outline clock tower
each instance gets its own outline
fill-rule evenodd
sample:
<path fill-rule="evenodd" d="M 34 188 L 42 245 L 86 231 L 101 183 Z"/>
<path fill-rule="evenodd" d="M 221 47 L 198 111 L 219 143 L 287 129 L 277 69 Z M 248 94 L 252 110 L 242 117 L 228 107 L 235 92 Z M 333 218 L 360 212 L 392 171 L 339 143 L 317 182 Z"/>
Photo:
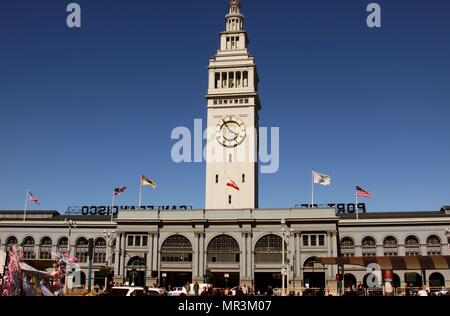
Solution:
<path fill-rule="evenodd" d="M 240 0 L 229 0 L 229 11 L 225 18 L 226 30 L 220 34 L 220 47 L 216 54 L 209 62 L 209 70 L 208 91 L 206 97 L 207 103 L 208 136 L 206 148 L 206 209 L 253 209 L 258 207 L 258 115 L 260 108 L 260 101 L 258 95 L 258 75 L 254 58 L 248 51 L 248 36 L 243 27 L 244 17 L 240 10 Z"/>

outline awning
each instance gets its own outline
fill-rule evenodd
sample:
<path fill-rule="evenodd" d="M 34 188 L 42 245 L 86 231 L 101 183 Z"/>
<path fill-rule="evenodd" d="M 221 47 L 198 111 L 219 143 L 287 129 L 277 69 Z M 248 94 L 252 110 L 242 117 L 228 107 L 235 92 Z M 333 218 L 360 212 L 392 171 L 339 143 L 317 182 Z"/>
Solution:
<path fill-rule="evenodd" d="M 20 267 L 22 271 L 33 273 L 42 275 L 46 276 L 50 276 L 50 274 L 49 273 L 44 271 L 40 271 L 27 264 L 23 262 L 20 262 Z"/>
<path fill-rule="evenodd" d="M 53 260 L 48 260 L 30 259 L 24 259 L 23 262 L 26 263 L 31 266 L 34 267 L 39 270 L 46 270 L 52 268 L 53 268 L 54 264 L 57 264 L 57 261 Z"/>
<path fill-rule="evenodd" d="M 365 267 L 373 263 L 378 264 L 382 270 L 435 270 L 441 270 L 450 269 L 450 256 L 385 256 L 381 257 L 328 257 L 318 258 L 319 262 L 325 265 L 353 265 Z"/>

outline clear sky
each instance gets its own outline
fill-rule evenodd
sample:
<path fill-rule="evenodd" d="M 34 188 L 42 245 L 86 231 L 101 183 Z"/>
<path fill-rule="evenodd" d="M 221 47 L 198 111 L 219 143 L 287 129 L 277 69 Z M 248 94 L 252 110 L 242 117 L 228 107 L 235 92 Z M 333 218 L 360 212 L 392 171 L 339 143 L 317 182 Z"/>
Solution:
<path fill-rule="evenodd" d="M 140 0 L 79 0 L 82 10 L 82 29 L 67 29 L 65 7 L 71 1 L 51 0 L 0 0 L 0 209 L 22 209 L 27 188 L 42 200 L 40 207 L 30 205 L 31 209 L 55 209 L 63 211 L 69 206 L 110 204 L 112 188 L 123 185 L 130 187 L 118 200 L 119 205 L 137 204 L 141 170 L 159 184 L 158 190 L 144 189 L 144 205 L 187 204 L 200 209 L 204 204 L 204 164 L 174 164 L 171 159 L 171 130 L 178 126 L 193 127 L 193 118 L 206 118 L 207 62 L 219 46 L 219 32 L 224 30 L 224 16 L 227 10 L 227 0 L 166 1 Z M 260 89 L 262 103 L 261 126 L 279 126 L 281 135 L 280 169 L 278 173 L 260 176 L 260 206 L 264 208 L 292 206 L 310 201 L 311 168 L 333 176 L 333 186 L 317 188 L 317 203 L 354 202 L 354 185 L 358 184 L 372 192 L 373 198 L 367 201 L 369 211 L 438 210 L 443 204 L 450 204 L 450 2 L 446 0 L 411 0 L 377 1 L 382 7 L 382 29 L 370 29 L 365 25 L 367 0 L 241 0 L 251 41 L 249 50 L 255 56 L 261 80 Z"/>

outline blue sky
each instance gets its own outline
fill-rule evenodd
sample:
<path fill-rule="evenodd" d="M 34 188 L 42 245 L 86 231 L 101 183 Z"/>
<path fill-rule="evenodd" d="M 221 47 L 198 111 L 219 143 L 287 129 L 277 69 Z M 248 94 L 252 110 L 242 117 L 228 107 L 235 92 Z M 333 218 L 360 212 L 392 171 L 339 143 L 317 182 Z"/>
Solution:
<path fill-rule="evenodd" d="M 193 118 L 206 118 L 207 62 L 219 46 L 219 32 L 224 30 L 224 16 L 227 10 L 227 0 L 206 1 L 90 0 L 78 1 L 82 9 L 82 29 L 67 29 L 65 8 L 69 1 L 54 0 L 0 1 L 0 209 L 22 209 L 27 188 L 41 199 L 42 205 L 31 209 L 55 209 L 63 211 L 69 206 L 110 204 L 113 187 L 128 185 L 128 191 L 117 200 L 119 204 L 137 204 L 140 171 L 158 183 L 158 190 L 144 190 L 144 205 L 186 204 L 201 208 L 204 204 L 204 164 L 174 164 L 171 159 L 171 130 L 178 126 L 193 127 Z M 260 176 L 260 206 L 264 208 L 292 206 L 310 201 L 310 174 L 312 168 L 333 176 L 333 186 L 316 188 L 317 202 L 353 202 L 355 183 L 373 192 L 373 198 L 367 201 L 369 211 L 410 210 L 436 210 L 450 201 L 450 2 L 446 0 L 413 0 L 381 1 L 383 28 L 374 30 L 365 26 L 367 0 L 277 0 L 241 0 L 251 42 L 250 50 L 256 59 L 261 80 L 260 90 L 262 103 L 261 126 L 279 126 L 281 135 L 280 169 L 278 173 Z"/>

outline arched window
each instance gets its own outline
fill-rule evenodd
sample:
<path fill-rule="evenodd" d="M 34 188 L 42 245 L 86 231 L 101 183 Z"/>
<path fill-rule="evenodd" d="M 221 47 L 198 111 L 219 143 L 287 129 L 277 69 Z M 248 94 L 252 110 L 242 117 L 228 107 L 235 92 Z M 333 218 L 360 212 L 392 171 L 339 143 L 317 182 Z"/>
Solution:
<path fill-rule="evenodd" d="M 9 251 L 10 247 L 14 245 L 17 245 L 18 243 L 18 241 L 16 237 L 12 236 L 8 238 L 6 242 L 5 250 L 8 251 Z"/>
<path fill-rule="evenodd" d="M 362 240 L 362 255 L 365 256 L 376 256 L 376 244 L 375 240 L 371 237 L 367 237 Z"/>
<path fill-rule="evenodd" d="M 303 268 L 311 268 L 322 269 L 326 267 L 319 261 L 318 257 L 314 257 L 316 256 L 312 257 L 311 257 L 306 260 L 303 266 L 305 267 Z"/>
<path fill-rule="evenodd" d="M 105 239 L 101 238 L 100 238 L 96 240 L 94 244 L 93 255 L 94 255 L 93 262 L 95 264 L 102 264 L 106 263 L 106 243 Z"/>
<path fill-rule="evenodd" d="M 259 264 L 270 263 L 282 263 L 282 238 L 278 236 L 271 234 L 272 235 L 267 235 L 261 238 L 257 243 L 255 247 L 255 263 Z"/>
<path fill-rule="evenodd" d="M 161 248 L 161 261 L 170 263 L 171 262 L 192 262 L 192 255 L 193 251 L 191 243 L 187 238 L 181 235 L 174 235 L 165 240 Z"/>
<path fill-rule="evenodd" d="M 39 258 L 41 259 L 48 260 L 52 258 L 52 241 L 49 237 L 45 237 L 41 239 L 39 253 Z"/>
<path fill-rule="evenodd" d="M 77 240 L 75 250 L 76 256 L 78 259 L 80 264 L 81 263 L 86 263 L 88 259 L 88 240 L 85 238 L 81 238 Z"/>
<path fill-rule="evenodd" d="M 240 251 L 239 246 L 236 240 L 230 236 L 226 235 L 222 235 L 214 238 L 209 244 L 207 250 L 207 263 L 240 263 Z"/>
<path fill-rule="evenodd" d="M 441 255 L 441 243 L 440 238 L 434 235 L 427 238 L 427 254 L 430 256 L 434 256 Z"/>
<path fill-rule="evenodd" d="M 23 255 L 24 259 L 32 259 L 36 258 L 35 249 L 35 242 L 34 238 L 30 237 L 28 237 L 24 239 L 23 244 Z"/>
<path fill-rule="evenodd" d="M 410 236 L 406 238 L 405 243 L 405 255 L 408 256 L 419 256 L 420 254 L 420 248 L 419 241 L 416 237 L 412 236 Z"/>
<path fill-rule="evenodd" d="M 398 254 L 398 245 L 397 241 L 394 237 L 390 236 L 388 237 L 386 237 L 383 243 L 384 251 L 384 255 L 387 256 L 397 256 Z"/>
<path fill-rule="evenodd" d="M 445 286 L 445 279 L 441 273 L 435 272 L 436 273 L 432 273 L 429 277 L 429 283 L 430 287 L 437 288 L 441 288 Z"/>
<path fill-rule="evenodd" d="M 144 258 L 139 256 L 136 256 L 132 258 L 128 261 L 127 267 L 133 268 L 138 268 L 145 267 L 145 263 L 146 265 Z"/>
<path fill-rule="evenodd" d="M 64 253 L 68 251 L 68 239 L 67 237 L 63 237 L 59 239 L 57 246 L 57 252 L 62 253 Z"/>
<path fill-rule="evenodd" d="M 355 255 L 355 246 L 354 241 L 350 238 L 346 237 L 341 240 L 340 248 L 341 246 L 341 252 L 342 256 L 351 257 Z"/>

